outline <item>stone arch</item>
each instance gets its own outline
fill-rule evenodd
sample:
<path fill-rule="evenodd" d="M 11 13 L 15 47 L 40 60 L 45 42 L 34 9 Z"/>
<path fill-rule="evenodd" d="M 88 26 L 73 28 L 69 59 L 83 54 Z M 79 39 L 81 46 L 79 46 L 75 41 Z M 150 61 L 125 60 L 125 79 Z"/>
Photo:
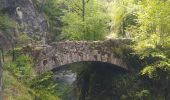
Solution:
<path fill-rule="evenodd" d="M 55 59 L 53 58 L 50 60 L 49 58 L 48 60 L 46 59 L 41 62 L 41 67 L 38 67 L 37 71 L 39 72 L 37 73 L 42 73 L 46 71 L 52 70 L 63 66 L 75 63 L 84 62 L 98 62 L 111 64 L 118 67 L 119 68 L 126 70 L 128 70 L 128 68 L 126 64 L 122 59 L 114 58 L 109 61 L 110 60 L 104 61 L 106 60 L 96 60 L 98 59 L 95 60 L 91 59 L 87 60 L 83 60 L 75 59 L 74 60 L 69 62 L 65 61 L 62 62 L 56 61 L 56 57 Z"/>
<path fill-rule="evenodd" d="M 89 42 L 85 41 L 76 41 L 78 42 L 73 41 L 69 41 L 54 43 L 50 44 L 50 46 L 43 47 L 43 49 L 41 55 L 40 55 L 42 59 L 38 64 L 37 67 L 37 72 L 42 73 L 46 71 L 51 70 L 54 68 L 78 62 L 82 62 L 91 61 L 108 63 L 112 64 L 124 69 L 128 69 L 128 67 L 126 63 L 122 57 L 118 57 L 113 51 L 114 50 L 113 47 L 115 48 L 116 46 L 116 49 L 118 45 L 126 44 L 127 40 L 108 40 L 106 41 L 93 41 Z M 45 51 L 46 53 L 44 54 L 43 52 Z"/>

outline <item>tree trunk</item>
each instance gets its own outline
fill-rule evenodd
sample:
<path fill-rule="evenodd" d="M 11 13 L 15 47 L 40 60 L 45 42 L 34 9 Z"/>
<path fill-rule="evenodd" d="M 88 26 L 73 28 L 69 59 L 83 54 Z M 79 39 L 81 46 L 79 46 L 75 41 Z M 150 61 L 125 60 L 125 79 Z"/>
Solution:
<path fill-rule="evenodd" d="M 15 61 L 15 42 L 12 46 L 12 61 Z"/>
<path fill-rule="evenodd" d="M 82 18 L 84 22 L 85 19 L 85 0 L 82 0 Z"/>
<path fill-rule="evenodd" d="M 3 94 L 2 85 L 2 72 L 3 72 L 2 68 L 1 55 L 0 56 L 0 100 L 2 100 L 2 92 Z"/>
<path fill-rule="evenodd" d="M 2 62 L 5 62 L 4 51 L 5 50 L 1 49 L 2 57 Z"/>
<path fill-rule="evenodd" d="M 44 6 L 46 2 L 46 0 L 43 0 L 41 3 L 40 12 L 41 14 L 44 8 Z"/>

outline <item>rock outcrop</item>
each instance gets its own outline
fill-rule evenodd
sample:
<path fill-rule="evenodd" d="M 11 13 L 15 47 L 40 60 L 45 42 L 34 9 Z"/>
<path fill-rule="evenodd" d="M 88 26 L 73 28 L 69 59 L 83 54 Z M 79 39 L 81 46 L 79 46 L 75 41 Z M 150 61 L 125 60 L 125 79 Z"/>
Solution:
<path fill-rule="evenodd" d="M 8 38 L 3 35 L 1 31 L 0 32 L 0 49 L 4 48 L 3 49 L 5 50 L 10 48 L 12 44 L 10 42 Z"/>
<path fill-rule="evenodd" d="M 48 25 L 47 22 L 44 17 L 43 14 L 39 13 L 35 6 L 34 5 L 33 1 L 31 0 L 4 0 L 4 7 L 5 11 L 7 11 L 11 18 L 15 20 L 17 23 L 17 29 L 22 33 L 26 33 L 31 36 L 42 36 L 47 30 Z"/>

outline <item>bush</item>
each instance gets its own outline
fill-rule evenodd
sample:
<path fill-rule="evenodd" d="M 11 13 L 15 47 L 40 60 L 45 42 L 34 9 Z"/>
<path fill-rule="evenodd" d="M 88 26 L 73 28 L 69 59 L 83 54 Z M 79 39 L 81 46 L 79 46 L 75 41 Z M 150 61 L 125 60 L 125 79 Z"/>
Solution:
<path fill-rule="evenodd" d="M 10 70 L 8 71 L 12 72 L 13 75 L 17 77 L 17 79 L 18 79 L 23 82 L 28 82 L 28 80 L 30 80 L 33 74 L 33 72 L 32 65 L 33 67 L 32 62 L 32 60 L 30 56 L 26 55 L 21 55 L 17 57 L 16 60 L 17 61 L 11 62 L 6 62 L 5 65 L 5 69 Z"/>

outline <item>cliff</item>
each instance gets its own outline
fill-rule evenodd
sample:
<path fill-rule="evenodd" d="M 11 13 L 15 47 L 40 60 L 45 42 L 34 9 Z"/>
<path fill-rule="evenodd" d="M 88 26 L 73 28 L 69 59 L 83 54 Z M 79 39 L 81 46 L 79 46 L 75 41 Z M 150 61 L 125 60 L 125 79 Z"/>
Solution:
<path fill-rule="evenodd" d="M 33 0 L 4 0 L 3 4 L 3 8 L 9 16 L 17 22 L 16 27 L 18 32 L 21 33 L 26 33 L 31 36 L 36 36 L 40 37 L 43 36 L 43 35 L 47 30 L 48 25 L 47 22 L 44 17 L 43 14 L 40 13 L 37 9 L 34 3 L 33 4 Z"/>

